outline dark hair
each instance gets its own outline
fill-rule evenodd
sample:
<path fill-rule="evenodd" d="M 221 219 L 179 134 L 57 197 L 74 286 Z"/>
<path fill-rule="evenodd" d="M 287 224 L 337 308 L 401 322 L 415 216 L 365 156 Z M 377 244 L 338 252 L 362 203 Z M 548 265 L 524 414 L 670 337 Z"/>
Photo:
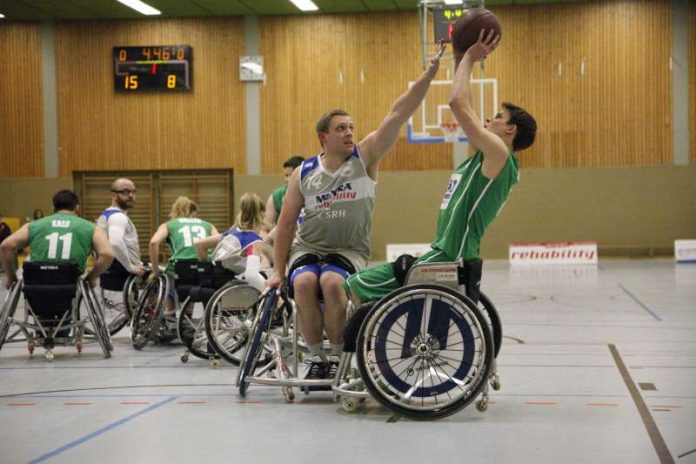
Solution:
<path fill-rule="evenodd" d="M 317 134 L 322 133 L 329 133 L 330 123 L 334 116 L 350 116 L 345 110 L 339 109 L 334 109 L 327 112 L 321 116 L 316 125 L 316 130 Z"/>
<path fill-rule="evenodd" d="M 517 132 L 513 140 L 513 151 L 520 151 L 529 147 L 534 143 L 537 129 L 537 124 L 533 116 L 531 115 L 523 109 L 513 104 L 506 102 L 502 103 L 502 107 L 510 113 L 508 124 L 517 126 Z"/>
<path fill-rule="evenodd" d="M 74 211 L 79 204 L 79 197 L 73 191 L 69 190 L 61 190 L 54 195 L 53 198 L 54 212 L 61 210 L 67 210 Z"/>
<path fill-rule="evenodd" d="M 43 211 L 40 209 L 35 209 L 32 216 L 33 220 L 36 220 L 44 217 L 45 216 Z"/>
<path fill-rule="evenodd" d="M 301 156 L 292 156 L 283 163 L 283 168 L 292 168 L 294 169 L 301 165 L 305 158 Z"/>

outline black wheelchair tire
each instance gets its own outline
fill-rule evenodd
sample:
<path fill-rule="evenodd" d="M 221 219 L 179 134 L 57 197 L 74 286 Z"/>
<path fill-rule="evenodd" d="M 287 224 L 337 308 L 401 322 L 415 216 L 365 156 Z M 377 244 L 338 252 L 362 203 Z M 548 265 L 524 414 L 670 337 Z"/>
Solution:
<path fill-rule="evenodd" d="M 490 326 L 495 350 L 494 353 L 496 359 L 498 355 L 502 344 L 502 323 L 498 312 L 490 299 L 482 292 L 480 292 L 480 297 L 479 302 L 483 307 L 490 321 Z"/>
<path fill-rule="evenodd" d="M 160 274 L 157 279 L 148 283 L 139 300 L 138 307 L 131 320 L 131 342 L 134 349 L 141 350 L 149 343 L 152 332 L 160 318 L 163 311 L 164 301 L 166 297 L 165 293 L 166 285 L 166 277 Z M 145 311 L 148 310 L 149 298 L 155 291 L 157 294 L 156 306 L 146 316 Z"/>

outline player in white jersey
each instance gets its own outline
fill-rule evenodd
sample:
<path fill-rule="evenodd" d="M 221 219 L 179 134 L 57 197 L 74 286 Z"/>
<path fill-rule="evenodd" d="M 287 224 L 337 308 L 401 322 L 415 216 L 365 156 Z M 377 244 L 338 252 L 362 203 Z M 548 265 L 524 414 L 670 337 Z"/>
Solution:
<path fill-rule="evenodd" d="M 134 183 L 128 178 L 119 178 L 112 183 L 111 187 L 112 205 L 104 211 L 97 221 L 97 225 L 105 229 L 110 243 L 115 252 L 116 258 L 109 272 L 120 274 L 125 272 L 141 276 L 145 273 L 140 257 L 139 243 L 136 228 L 126 213 L 135 206 L 136 190 Z"/>
<path fill-rule="evenodd" d="M 279 287 L 285 279 L 286 263 L 290 262 L 290 279 L 299 311 L 298 315 L 301 332 L 314 357 L 307 378 L 328 378 L 334 373 L 343 347 L 342 335 L 345 324 L 346 295 L 341 286 L 348 274 L 366 267 L 370 252 L 369 239 L 371 228 L 371 216 L 380 160 L 395 146 L 402 126 L 421 104 L 437 71 L 444 46 L 440 46 L 439 52 L 412 87 L 398 98 L 378 128 L 356 143 L 353 120 L 348 113 L 342 110 L 329 111 L 319 119 L 316 129 L 323 152 L 305 162 L 291 176 L 276 230 L 274 249 L 274 272 L 266 284 L 271 287 Z M 323 349 L 323 334 L 324 330 L 331 345 L 331 358 L 327 359 Z M 304 216 L 294 241 L 295 223 L 304 207 Z M 319 293 L 323 296 L 323 312 L 320 306 Z"/>

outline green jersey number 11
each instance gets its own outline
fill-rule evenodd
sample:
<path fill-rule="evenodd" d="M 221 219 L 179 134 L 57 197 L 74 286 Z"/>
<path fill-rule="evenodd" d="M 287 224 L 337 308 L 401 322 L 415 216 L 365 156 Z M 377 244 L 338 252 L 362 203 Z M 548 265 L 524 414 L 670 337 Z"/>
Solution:
<path fill-rule="evenodd" d="M 47 256 L 50 259 L 57 259 L 59 242 L 62 242 L 60 257 L 60 259 L 65 260 L 70 259 L 70 255 L 73 235 L 73 233 L 69 233 L 61 235 L 57 232 L 45 236 L 45 239 L 49 241 L 49 246 Z"/>

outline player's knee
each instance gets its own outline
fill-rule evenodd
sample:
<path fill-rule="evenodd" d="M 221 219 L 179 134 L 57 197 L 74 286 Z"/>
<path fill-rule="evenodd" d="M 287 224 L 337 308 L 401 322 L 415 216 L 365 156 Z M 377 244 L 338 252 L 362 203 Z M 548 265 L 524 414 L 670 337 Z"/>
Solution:
<path fill-rule="evenodd" d="M 316 275 L 308 272 L 296 276 L 293 282 L 293 288 L 295 297 L 306 297 L 312 295 L 316 295 L 318 288 L 318 279 Z"/>
<path fill-rule="evenodd" d="M 346 294 L 343 289 L 343 284 L 345 280 L 342 276 L 334 273 L 323 273 L 320 279 L 320 284 L 322 292 L 325 296 L 330 295 L 337 297 L 342 297 Z"/>

